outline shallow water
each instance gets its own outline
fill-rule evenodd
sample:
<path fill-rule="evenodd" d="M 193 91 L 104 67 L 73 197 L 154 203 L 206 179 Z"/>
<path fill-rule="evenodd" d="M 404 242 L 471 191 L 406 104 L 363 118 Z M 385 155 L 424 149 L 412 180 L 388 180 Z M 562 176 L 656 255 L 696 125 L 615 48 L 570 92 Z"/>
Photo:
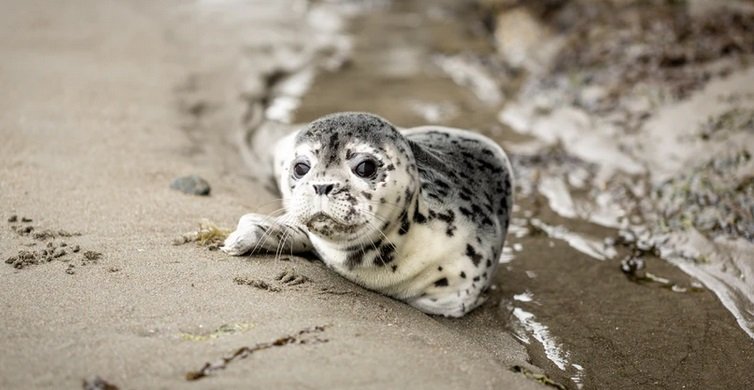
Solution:
<path fill-rule="evenodd" d="M 583 164 L 556 150 L 552 155 L 540 156 L 512 153 L 520 188 L 514 220 L 491 299 L 481 310 L 499 311 L 500 332 L 511 332 L 527 345 L 533 364 L 544 369 L 550 378 L 568 388 L 668 387 L 675 388 L 740 388 L 747 383 L 754 383 L 754 345 L 714 294 L 674 266 L 651 255 L 643 255 L 646 275 L 641 278 L 628 278 L 621 270 L 621 260 L 631 255 L 631 248 L 612 245 L 619 232 L 590 221 L 610 220 L 610 210 L 574 212 L 565 219 L 562 211 L 574 208 L 568 199 L 557 199 L 557 182 L 536 185 L 540 173 L 534 160 L 551 159 L 564 171 L 572 172 L 572 184 L 588 173 Z M 474 11 L 452 2 L 413 1 L 392 3 L 383 2 L 351 20 L 352 50 L 348 64 L 333 71 L 319 73 L 295 110 L 295 122 L 302 123 L 334 111 L 371 111 L 403 127 L 432 123 L 474 129 L 499 141 L 509 151 L 522 151 L 532 139 L 500 125 L 497 114 L 505 103 L 504 92 L 511 92 L 516 81 L 488 71 L 495 66 L 480 66 L 493 51 L 482 25 L 469 17 Z"/>

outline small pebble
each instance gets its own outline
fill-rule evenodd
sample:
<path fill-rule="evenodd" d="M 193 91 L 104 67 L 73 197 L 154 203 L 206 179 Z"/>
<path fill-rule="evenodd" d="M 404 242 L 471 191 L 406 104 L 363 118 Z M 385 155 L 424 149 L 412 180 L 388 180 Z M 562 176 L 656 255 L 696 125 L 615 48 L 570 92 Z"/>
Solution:
<path fill-rule="evenodd" d="M 83 385 L 83 390 L 118 390 L 118 386 L 112 384 L 98 376 L 94 376 L 84 380 Z"/>
<path fill-rule="evenodd" d="M 209 183 L 202 178 L 196 175 L 190 175 L 188 176 L 180 177 L 173 180 L 170 186 L 173 189 L 189 194 L 201 196 L 209 196 L 211 189 Z"/>

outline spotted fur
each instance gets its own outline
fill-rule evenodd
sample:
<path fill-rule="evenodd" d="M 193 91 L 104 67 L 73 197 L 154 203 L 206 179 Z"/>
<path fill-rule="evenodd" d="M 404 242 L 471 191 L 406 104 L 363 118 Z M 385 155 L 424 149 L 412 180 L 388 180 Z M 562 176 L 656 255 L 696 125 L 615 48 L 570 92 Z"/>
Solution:
<path fill-rule="evenodd" d="M 242 217 L 238 228 L 226 240 L 223 250 L 238 255 L 251 252 L 276 250 L 313 251 L 330 267 L 345 277 L 363 286 L 404 301 L 427 313 L 459 317 L 481 304 L 497 265 L 508 227 L 512 203 L 512 174 L 507 157 L 500 147 L 486 137 L 463 130 L 438 127 L 423 127 L 399 130 L 381 117 L 365 113 L 339 113 L 320 118 L 279 142 L 275 151 L 274 171 L 283 196 L 286 215 L 275 220 L 252 214 Z M 376 168 L 373 175 L 362 177 L 357 174 L 359 164 L 368 160 Z M 310 167 L 303 176 L 297 173 L 296 163 Z"/>

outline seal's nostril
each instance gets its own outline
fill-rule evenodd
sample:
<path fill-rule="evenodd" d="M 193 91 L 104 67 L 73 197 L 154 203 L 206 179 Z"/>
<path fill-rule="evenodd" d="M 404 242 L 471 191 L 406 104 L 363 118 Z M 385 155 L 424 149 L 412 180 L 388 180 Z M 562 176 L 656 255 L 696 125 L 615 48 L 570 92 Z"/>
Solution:
<path fill-rule="evenodd" d="M 317 195 L 327 195 L 333 190 L 334 186 L 334 184 L 313 184 L 313 186 L 314 190 Z"/>

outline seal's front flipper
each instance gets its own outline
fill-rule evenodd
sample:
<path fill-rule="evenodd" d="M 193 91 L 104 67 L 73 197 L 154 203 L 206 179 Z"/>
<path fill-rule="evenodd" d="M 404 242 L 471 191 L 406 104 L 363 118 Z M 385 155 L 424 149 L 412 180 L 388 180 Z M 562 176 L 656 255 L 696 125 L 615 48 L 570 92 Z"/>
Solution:
<path fill-rule="evenodd" d="M 221 249 L 226 253 L 237 256 L 260 253 L 302 253 L 310 250 L 312 246 L 305 230 L 290 223 L 290 217 L 286 215 L 277 218 L 256 214 L 246 214 L 240 218 L 237 228 L 226 239 Z"/>

